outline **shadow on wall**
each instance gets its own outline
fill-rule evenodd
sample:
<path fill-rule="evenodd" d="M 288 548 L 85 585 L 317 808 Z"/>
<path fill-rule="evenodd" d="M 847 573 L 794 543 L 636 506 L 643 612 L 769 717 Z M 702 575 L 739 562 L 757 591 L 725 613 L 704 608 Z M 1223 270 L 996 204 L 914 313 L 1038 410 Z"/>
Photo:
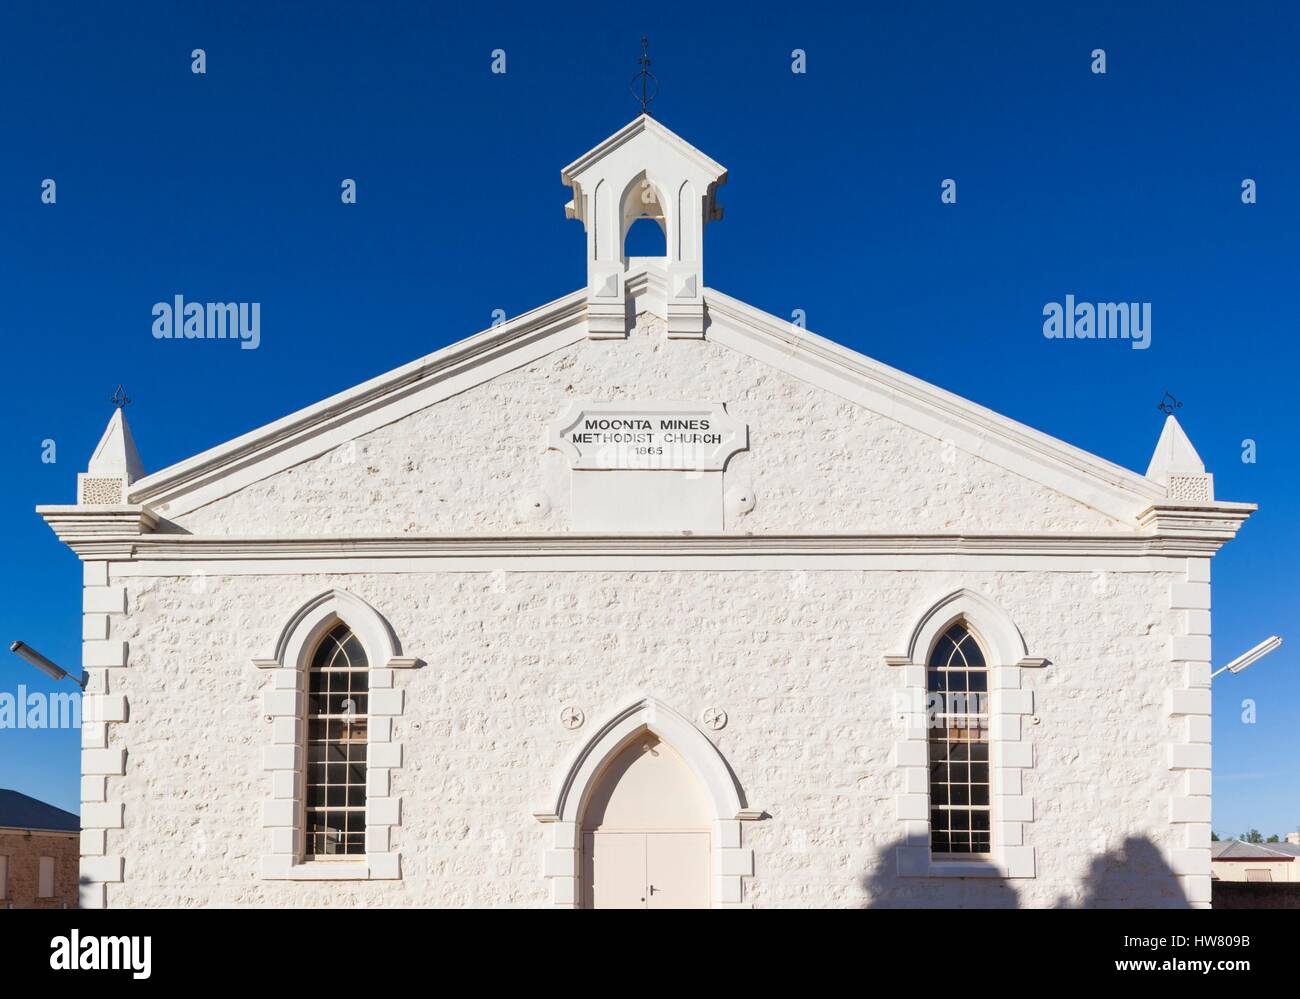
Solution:
<path fill-rule="evenodd" d="M 1119 848 L 1094 857 L 1082 886 L 1083 896 L 1077 901 L 1062 896 L 1057 899 L 1056 908 L 1133 908 L 1137 907 L 1188 908 L 1189 904 L 1177 876 L 1167 864 L 1159 848 L 1145 837 L 1128 837 Z"/>
<path fill-rule="evenodd" d="M 1188 908 L 1188 903 L 1177 877 L 1165 861 L 1158 847 L 1145 837 L 1128 837 L 1120 847 L 1094 857 L 1082 884 L 1073 896 L 1057 895 L 1053 908 Z M 877 854 L 874 867 L 865 874 L 861 883 L 867 897 L 864 908 L 1021 908 L 1020 886 L 1027 882 L 997 877 L 931 879 L 897 876 L 896 849 L 905 843 L 898 839 Z"/>

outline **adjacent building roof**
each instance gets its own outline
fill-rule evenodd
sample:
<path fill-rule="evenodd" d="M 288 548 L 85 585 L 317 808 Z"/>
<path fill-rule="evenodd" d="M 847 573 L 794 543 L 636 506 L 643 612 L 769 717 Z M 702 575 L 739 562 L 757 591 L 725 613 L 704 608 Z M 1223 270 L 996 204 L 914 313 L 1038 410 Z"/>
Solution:
<path fill-rule="evenodd" d="M 1271 852 L 1284 854 L 1294 859 L 1300 858 L 1300 844 L 1294 844 L 1285 842 L 1264 844 L 1263 848 Z"/>
<path fill-rule="evenodd" d="M 80 830 L 79 816 L 11 789 L 0 789 L 0 828 L 76 832 Z"/>
<path fill-rule="evenodd" d="M 1225 840 L 1211 843 L 1212 860 L 1247 860 L 1279 862 L 1296 860 L 1300 855 L 1300 846 L 1283 843 L 1257 844 L 1248 843 L 1237 840 Z"/>

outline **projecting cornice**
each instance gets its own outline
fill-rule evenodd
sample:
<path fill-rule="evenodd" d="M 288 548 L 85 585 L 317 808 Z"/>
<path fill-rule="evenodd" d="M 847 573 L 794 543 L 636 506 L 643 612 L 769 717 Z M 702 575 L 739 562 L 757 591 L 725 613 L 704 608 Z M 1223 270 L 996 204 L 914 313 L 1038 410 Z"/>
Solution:
<path fill-rule="evenodd" d="M 157 528 L 158 518 L 142 505 L 97 506 L 77 505 L 44 505 L 36 507 L 36 511 L 49 525 L 58 538 L 81 557 L 86 557 L 82 552 L 93 551 L 99 558 L 128 558 L 133 555 L 135 541 Z"/>
<path fill-rule="evenodd" d="M 602 560 L 634 558 L 649 567 L 712 568 L 743 561 L 765 568 L 807 568 L 811 562 L 833 568 L 839 562 L 864 557 L 984 556 L 1080 559 L 1079 569 L 1090 568 L 1084 560 L 1097 558 L 1210 557 L 1233 535 L 1215 519 L 1202 531 L 1183 521 L 1171 532 L 1043 535 L 977 534 L 886 535 L 882 534 L 680 535 L 652 534 L 608 535 L 589 534 L 246 538 L 147 533 L 156 521 L 140 507 L 116 508 L 118 520 L 110 522 L 108 513 L 73 507 L 38 507 L 59 537 L 83 559 L 106 558 L 158 562 L 452 559 L 461 567 L 476 560 L 555 561 L 589 562 L 596 569 Z M 1249 505 L 1239 504 L 1231 523 L 1238 526 L 1249 512 Z"/>
<path fill-rule="evenodd" d="M 1254 504 L 1225 502 L 1204 503 L 1168 501 L 1147 507 L 1138 517 L 1140 526 L 1148 535 L 1167 538 L 1174 542 L 1181 538 L 1193 539 L 1203 542 L 1217 541 L 1221 545 L 1234 538 L 1240 527 L 1258 507 Z"/>

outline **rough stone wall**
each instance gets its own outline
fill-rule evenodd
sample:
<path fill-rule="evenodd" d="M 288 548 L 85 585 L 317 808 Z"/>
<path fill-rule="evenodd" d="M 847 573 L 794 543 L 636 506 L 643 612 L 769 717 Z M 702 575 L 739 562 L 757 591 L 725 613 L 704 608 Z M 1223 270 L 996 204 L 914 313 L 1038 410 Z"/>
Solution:
<path fill-rule="evenodd" d="M 727 530 L 767 532 L 1117 531 L 1125 528 L 1108 516 L 961 450 L 812 387 L 794 377 L 710 341 L 670 341 L 639 329 L 628 341 L 582 341 L 176 519 L 182 529 L 199 535 L 319 535 L 537 532 L 569 530 L 569 471 L 563 455 L 545 449 L 545 432 L 575 400 L 705 400 L 726 402 L 730 413 L 749 423 L 751 451 L 732 458 L 724 481 L 756 491 L 755 510 L 729 520 Z M 522 498 L 545 494 L 550 514 L 521 524 L 517 511 Z"/>
<path fill-rule="evenodd" d="M 915 571 L 616 571 L 224 576 L 215 562 L 204 577 L 125 577 L 128 611 L 121 629 L 131 648 L 130 667 L 114 672 L 114 691 L 128 697 L 130 722 L 112 728 L 112 740 L 128 750 L 125 776 L 108 777 L 108 800 L 123 802 L 123 829 L 108 829 L 107 851 L 124 857 L 124 882 L 107 885 L 108 905 L 356 905 L 517 906 L 549 903 L 541 859 L 548 832 L 531 814 L 553 805 L 555 771 L 607 716 L 648 693 L 696 720 L 709 705 L 728 711 L 728 725 L 711 734 L 755 807 L 771 817 L 744 825 L 745 845 L 755 850 L 755 876 L 746 881 L 746 901 L 760 907 L 897 905 L 1179 905 L 1183 900 L 1163 858 L 1177 847 L 1168 821 L 1170 796 L 1182 793 L 1166 762 L 1166 744 L 1178 740 L 1177 721 L 1164 710 L 1165 691 L 1181 682 L 1167 650 L 1177 622 L 1167 599 L 1173 572 Z M 392 845 L 403 857 L 401 880 L 341 883 L 262 881 L 257 875 L 269 834 L 262 827 L 262 750 L 272 737 L 260 694 L 270 680 L 249 661 L 268 653 L 287 618 L 309 598 L 333 586 L 351 591 L 389 618 L 404 649 L 427 665 L 396 673 L 407 703 L 393 734 L 406 750 L 391 791 L 403 801 Z M 1048 667 L 1024 671 L 1024 686 L 1034 692 L 1036 762 L 1023 779 L 1038 808 L 1024 840 L 1037 850 L 1037 878 L 1004 882 L 897 878 L 892 851 L 904 833 L 893 808 L 900 781 L 889 756 L 901 725 L 890 711 L 898 673 L 884 663 L 932 601 L 961 587 L 975 589 L 1002 607 L 1021 629 L 1031 655 L 1050 658 Z M 571 733 L 558 720 L 566 704 L 585 711 L 586 725 Z"/>
<path fill-rule="evenodd" d="M 77 834 L 33 832 L 0 832 L 0 855 L 7 858 L 7 883 L 0 895 L 0 908 L 9 907 L 17 909 L 47 909 L 76 908 L 78 904 L 79 842 Z M 51 857 L 55 859 L 53 896 L 48 898 L 38 898 L 40 857 Z"/>

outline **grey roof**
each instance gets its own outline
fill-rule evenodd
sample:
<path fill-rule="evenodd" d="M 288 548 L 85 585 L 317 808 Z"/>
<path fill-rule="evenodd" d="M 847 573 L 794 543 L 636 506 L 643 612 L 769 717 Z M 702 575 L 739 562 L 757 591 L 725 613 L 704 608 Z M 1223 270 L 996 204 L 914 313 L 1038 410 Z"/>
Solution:
<path fill-rule="evenodd" d="M 1212 860 L 1243 860 L 1250 859 L 1264 861 L 1281 861 L 1294 860 L 1300 857 L 1300 846 L 1285 843 L 1251 844 L 1236 840 L 1211 842 Z"/>
<path fill-rule="evenodd" d="M 0 789 L 0 828 L 6 828 L 77 832 L 80 828 L 79 816 L 11 789 Z"/>

